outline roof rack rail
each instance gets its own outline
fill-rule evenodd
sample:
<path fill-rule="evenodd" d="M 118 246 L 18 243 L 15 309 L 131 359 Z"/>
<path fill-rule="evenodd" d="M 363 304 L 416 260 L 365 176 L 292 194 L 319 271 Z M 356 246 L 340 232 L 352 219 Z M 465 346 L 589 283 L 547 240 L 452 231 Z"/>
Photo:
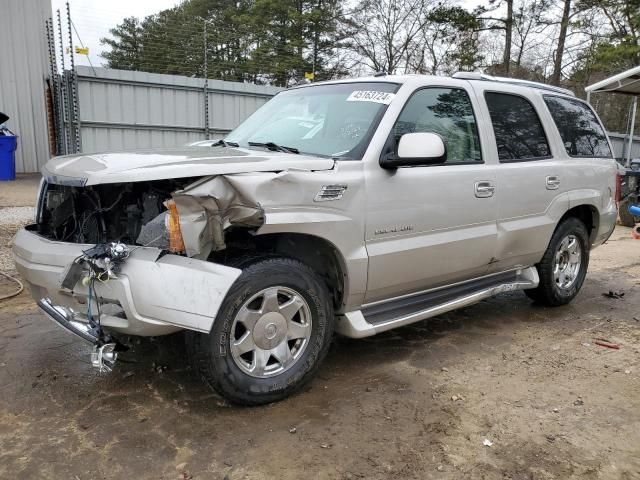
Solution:
<path fill-rule="evenodd" d="M 512 78 L 491 76 L 480 72 L 457 72 L 451 77 L 453 78 L 471 80 L 476 80 L 491 81 L 516 85 L 525 86 L 538 89 L 547 90 L 576 97 L 575 95 L 571 90 L 538 82 Z"/>

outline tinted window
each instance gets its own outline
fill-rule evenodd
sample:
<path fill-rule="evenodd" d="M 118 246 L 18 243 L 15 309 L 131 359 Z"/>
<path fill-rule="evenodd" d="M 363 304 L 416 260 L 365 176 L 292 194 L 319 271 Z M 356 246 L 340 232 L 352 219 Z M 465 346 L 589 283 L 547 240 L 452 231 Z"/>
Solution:
<path fill-rule="evenodd" d="M 498 149 L 499 159 L 505 161 L 527 160 L 550 156 L 550 149 L 540 120 L 532 104 L 524 98 L 516 95 L 486 92 L 485 96 L 490 114 Z"/>
<path fill-rule="evenodd" d="M 580 101 L 554 96 L 545 96 L 544 98 L 560 134 L 567 152 L 570 156 L 593 157 L 612 157 L 606 135 L 592 110 Z"/>
<path fill-rule="evenodd" d="M 437 133 L 443 138 L 447 147 L 447 164 L 454 163 L 482 162 L 479 138 L 476 122 L 470 100 L 466 92 L 460 89 L 436 88 L 427 88 L 415 92 L 405 106 L 393 129 L 397 145 L 401 136 L 406 133 L 425 132 Z"/>

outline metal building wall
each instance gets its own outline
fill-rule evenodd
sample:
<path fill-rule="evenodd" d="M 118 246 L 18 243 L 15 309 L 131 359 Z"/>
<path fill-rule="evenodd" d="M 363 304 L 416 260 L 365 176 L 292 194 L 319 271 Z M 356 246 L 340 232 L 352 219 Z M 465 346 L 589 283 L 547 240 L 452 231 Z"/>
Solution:
<path fill-rule="evenodd" d="M 77 66 L 80 127 L 82 151 L 86 153 L 109 150 L 113 151 L 132 149 L 169 147 L 205 139 L 204 103 L 204 79 L 141 72 Z M 220 138 L 240 123 L 281 89 L 265 86 L 215 80 L 208 80 L 210 138 Z"/>
<path fill-rule="evenodd" d="M 614 150 L 614 156 L 617 158 L 621 158 L 626 159 L 627 155 L 628 143 L 628 136 L 623 134 L 612 133 L 608 133 L 610 139 Z M 640 158 L 640 137 L 634 135 L 631 151 L 631 158 Z"/>
<path fill-rule="evenodd" d="M 0 110 L 10 116 L 8 127 L 19 136 L 18 148 L 16 154 L 16 172 L 36 172 L 50 158 L 46 101 L 46 89 L 48 77 L 48 69 L 47 46 L 45 32 L 45 21 L 51 17 L 51 0 L 0 0 Z"/>

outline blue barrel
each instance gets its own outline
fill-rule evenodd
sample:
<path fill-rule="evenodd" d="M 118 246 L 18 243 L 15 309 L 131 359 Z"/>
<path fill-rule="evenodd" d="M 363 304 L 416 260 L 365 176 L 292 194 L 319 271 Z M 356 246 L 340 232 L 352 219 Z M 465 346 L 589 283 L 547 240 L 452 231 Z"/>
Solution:
<path fill-rule="evenodd" d="M 17 146 L 17 136 L 10 135 L 8 136 L 0 136 L 0 181 L 6 181 L 15 180 L 16 169 L 15 166 L 15 153 Z"/>
<path fill-rule="evenodd" d="M 629 206 L 628 211 L 634 216 L 640 217 L 640 206 Z"/>

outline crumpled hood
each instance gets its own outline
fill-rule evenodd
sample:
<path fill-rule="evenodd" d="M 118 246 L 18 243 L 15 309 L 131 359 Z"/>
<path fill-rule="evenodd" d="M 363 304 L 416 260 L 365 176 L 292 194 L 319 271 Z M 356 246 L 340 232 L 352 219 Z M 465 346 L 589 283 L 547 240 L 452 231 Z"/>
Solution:
<path fill-rule="evenodd" d="M 43 167 L 42 174 L 52 183 L 74 183 L 78 185 L 87 185 L 156 180 L 171 178 L 191 177 L 255 172 L 272 172 L 292 169 L 301 170 L 327 170 L 333 167 L 334 161 L 328 158 L 239 148 L 215 147 L 184 147 L 184 148 L 111 153 L 81 154 L 55 157 Z"/>

